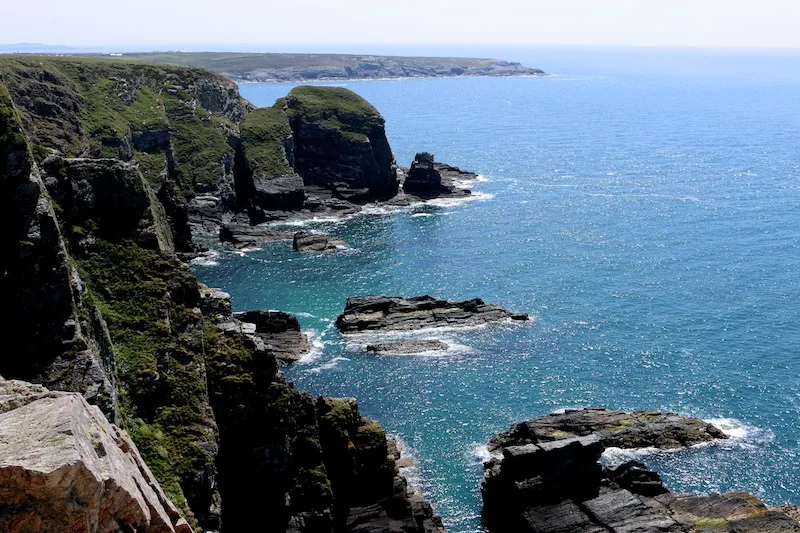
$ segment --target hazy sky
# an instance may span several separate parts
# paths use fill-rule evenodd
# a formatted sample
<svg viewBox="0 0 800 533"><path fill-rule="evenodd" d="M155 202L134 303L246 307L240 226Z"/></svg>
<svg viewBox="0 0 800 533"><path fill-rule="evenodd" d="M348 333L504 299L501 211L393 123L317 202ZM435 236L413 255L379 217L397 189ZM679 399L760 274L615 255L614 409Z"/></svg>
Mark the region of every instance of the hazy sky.
<svg viewBox="0 0 800 533"><path fill-rule="evenodd" d="M4 0L0 20L0 43L34 42L65 45L198 44L220 45L276 43L356 43L589 44L800 48L800 0L451 0L241 0L237 1L201 0L34 0L20 1Z"/></svg>

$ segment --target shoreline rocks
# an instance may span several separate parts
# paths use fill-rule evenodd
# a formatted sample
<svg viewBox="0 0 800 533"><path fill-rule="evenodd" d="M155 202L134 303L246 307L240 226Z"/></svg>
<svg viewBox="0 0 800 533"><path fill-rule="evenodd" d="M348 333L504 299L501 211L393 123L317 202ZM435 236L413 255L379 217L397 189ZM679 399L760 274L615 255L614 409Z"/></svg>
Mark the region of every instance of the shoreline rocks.
<svg viewBox="0 0 800 533"><path fill-rule="evenodd" d="M320 252L344 248L349 245L346 241L326 235L304 232L299 232L294 234L293 241L293 250L301 252Z"/></svg>
<svg viewBox="0 0 800 533"><path fill-rule="evenodd" d="M460 301L450 301L438 299L426 295L408 298L393 296L375 296L348 297L344 311L336 320L336 327L343 333L386 330L403 331L440 327L465 327L481 325L504 320L525 321L529 320L529 315L522 313L514 313L496 305L486 304L480 299Z"/></svg>
<svg viewBox="0 0 800 533"><path fill-rule="evenodd" d="M701 496L671 493L664 485L658 474L635 460L612 467L601 467L599 460L607 445L631 448L650 446L662 449L673 449L724 438L724 434L699 419L655 411L622 412L605 409L581 409L543 416L518 424L491 439L489 449L500 455L484 463L485 475L481 488L484 502L483 515L491 533L692 533L700 531L794 533L800 532L800 523L784 512L768 509L755 495L739 492Z"/></svg>

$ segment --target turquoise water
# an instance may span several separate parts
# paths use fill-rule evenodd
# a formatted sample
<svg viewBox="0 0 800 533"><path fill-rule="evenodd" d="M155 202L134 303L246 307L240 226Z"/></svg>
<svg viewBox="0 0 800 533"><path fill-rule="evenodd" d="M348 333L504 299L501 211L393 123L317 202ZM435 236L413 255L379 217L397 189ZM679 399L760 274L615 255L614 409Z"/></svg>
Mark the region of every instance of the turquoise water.
<svg viewBox="0 0 800 533"><path fill-rule="evenodd" d="M544 68L560 76L525 79L456 79L350 82L343 84L370 100L386 116L388 136L399 162L408 164L416 151L429 150L442 160L482 173L487 179L473 185L477 200L424 206L395 213L374 212L342 223L317 223L309 227L345 238L353 248L324 255L298 255L284 242L244 254L222 252L213 262L194 266L200 280L231 292L235 309L272 308L298 313L304 326L314 331L315 354L285 372L300 387L318 394L358 397L363 413L378 420L401 440L416 461L411 477L442 515L450 533L481 531L479 483L487 439L513 422L566 407L599 405L628 409L667 409L724 423L735 438L724 444L645 458L675 491L750 490L772 504L800 500L800 72L797 55L702 56L682 63L680 53L668 63L692 67L660 69L644 59L574 57ZM534 316L528 325L502 324L476 330L439 332L455 349L441 356L375 356L362 352L363 339L345 340L330 326L348 296L368 293L429 294L444 298L481 298ZM268 105L291 88L289 84L252 84L240 89L256 105Z"/></svg>

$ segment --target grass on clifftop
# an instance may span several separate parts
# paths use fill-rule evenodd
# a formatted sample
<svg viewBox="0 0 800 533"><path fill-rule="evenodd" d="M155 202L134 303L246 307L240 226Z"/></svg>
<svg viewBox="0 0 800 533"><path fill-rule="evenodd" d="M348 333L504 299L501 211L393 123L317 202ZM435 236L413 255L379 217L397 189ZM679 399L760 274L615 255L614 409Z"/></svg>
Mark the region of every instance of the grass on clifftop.
<svg viewBox="0 0 800 533"><path fill-rule="evenodd" d="M207 407L202 342L202 319L193 311L196 282L186 266L156 251L144 249L131 241L116 243L99 240L87 257L75 261L90 291L91 302L99 308L107 322L114 346L121 392L121 409L124 427L129 430L144 459L169 497L190 517L186 497L181 487L193 481L194 476L212 464L213 459L208 450L214 447L214 422Z"/></svg>
<svg viewBox="0 0 800 533"><path fill-rule="evenodd" d="M301 114L307 117L315 117L323 115L334 114L338 115L351 114L369 116L380 116L379 111L366 100L349 89L339 87L317 86L297 86L291 90L288 96L289 108L290 113Z"/></svg>
<svg viewBox="0 0 800 533"><path fill-rule="evenodd" d="M249 114L241 126L241 139L245 157L248 166L254 175L262 174L267 177L284 175L292 172L286 157L284 146L284 142L292 133L286 114L278 106L269 108L259 108Z"/></svg>
<svg viewBox="0 0 800 533"><path fill-rule="evenodd" d="M26 144L26 140L22 132L22 128L7 89L1 82L0 85L0 152L3 156L0 162L0 171L5 171L6 160L5 155L16 151L22 151L27 150Z"/></svg>

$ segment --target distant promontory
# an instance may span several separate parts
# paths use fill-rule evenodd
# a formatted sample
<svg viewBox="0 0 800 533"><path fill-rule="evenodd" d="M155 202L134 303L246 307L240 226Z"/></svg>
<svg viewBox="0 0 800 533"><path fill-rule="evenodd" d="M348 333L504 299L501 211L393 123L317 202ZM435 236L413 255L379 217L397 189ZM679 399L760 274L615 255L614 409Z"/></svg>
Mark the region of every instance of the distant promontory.
<svg viewBox="0 0 800 533"><path fill-rule="evenodd" d="M222 74L235 81L256 82L367 79L473 76L493 77L516 76L540 76L546 73L540 69L528 67L516 62L484 58L410 57L370 55L274 53L173 52L155 52L151 53L125 53L118 58L202 68Z"/></svg>

